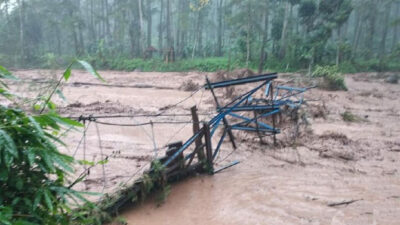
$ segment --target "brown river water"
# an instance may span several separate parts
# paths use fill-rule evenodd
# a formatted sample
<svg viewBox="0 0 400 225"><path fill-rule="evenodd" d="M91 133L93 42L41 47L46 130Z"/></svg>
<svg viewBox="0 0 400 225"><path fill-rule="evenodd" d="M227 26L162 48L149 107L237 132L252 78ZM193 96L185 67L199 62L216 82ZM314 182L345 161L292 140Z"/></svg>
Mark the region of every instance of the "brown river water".
<svg viewBox="0 0 400 225"><path fill-rule="evenodd" d="M385 83L377 74L357 74L345 76L349 91L330 92L317 89L310 90L305 97L309 100L306 112L310 128L294 143L288 144L291 139L285 132L278 137L279 147L260 145L255 137L235 133L239 146L233 154L218 164L216 168L229 164L232 160L240 160L240 164L212 176L197 176L172 185L171 191L165 203L158 207L152 197L142 204L124 211L120 215L131 225L201 225L205 224L228 225L284 224L337 225L400 225L400 101L400 86ZM60 112L67 116L155 113L162 107L170 105L188 96L190 92L180 90L180 85L190 80L198 84L204 83L205 74L212 78L214 74L194 73L133 73L110 71L99 71L112 87L72 83L77 82L100 83L83 71L73 71L72 81L62 89L69 102L56 99ZM99 125L104 154L109 155L120 152L105 165L107 184L102 183L102 167L93 168L87 180L77 188L81 190L110 192L121 183L130 178L134 172L145 167L154 156L153 146L146 132L151 133L150 128L111 127ZM185 140L193 133L191 127L169 126L162 125L155 128L156 145L161 146L170 140L171 135L175 136L172 141ZM96 161L100 159L97 133L93 126L87 131L87 148L85 154L79 148L75 157ZM203 112L215 109L211 95L199 93L171 113L187 113L192 105L201 103ZM24 80L34 79L41 80L51 72L34 70L30 71L15 71L16 75ZM39 84L29 86L30 93L25 86L15 85L12 90L23 96L33 96L40 88ZM69 134L68 142L72 147L62 150L72 155L82 135L78 132ZM362 119L352 123L343 121L341 114L347 110ZM232 151L229 143L225 143L221 151L222 159ZM280 77L279 82L287 81L299 75L285 74ZM125 123L135 123L147 121L118 119L110 122ZM117 85L139 85L143 87L122 88ZM77 168L77 174L81 174L82 168ZM62 74L62 70L55 73Z"/></svg>
<svg viewBox="0 0 400 225"><path fill-rule="evenodd" d="M202 176L189 179L181 183L173 185L171 193L163 206L157 207L153 199L138 207L122 213L128 224L141 225L172 224L176 225L195 224L241 224L245 225L264 224L391 224L400 224L400 179L382 176L356 175L352 172L320 167L300 167L296 165L290 165L266 158L264 154L256 154L247 159L241 164L213 176ZM348 200L360 200L346 206L329 207L328 204L344 202Z"/></svg>

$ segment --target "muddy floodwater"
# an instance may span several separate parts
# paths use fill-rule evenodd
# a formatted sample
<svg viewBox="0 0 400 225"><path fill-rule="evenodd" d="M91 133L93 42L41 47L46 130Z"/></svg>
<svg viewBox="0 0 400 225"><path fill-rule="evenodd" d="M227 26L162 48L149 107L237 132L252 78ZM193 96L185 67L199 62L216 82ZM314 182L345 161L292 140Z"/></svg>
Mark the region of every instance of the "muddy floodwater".
<svg viewBox="0 0 400 225"><path fill-rule="evenodd" d="M120 215L131 225L182 224L252 225L256 224L365 225L400 225L400 85L384 83L385 74L368 73L347 75L346 81L349 91L327 91L313 88L306 95L307 103L302 111L302 117L307 121L307 125L296 140L291 137L290 124L283 124L283 133L278 136L278 146L273 146L270 139L264 139L269 144L261 145L257 136L239 132L234 133L239 146L234 152L228 141L224 143L215 167L219 168L239 159L240 164L212 176L201 175L172 185L170 193L164 204L158 207L153 197L142 204L123 211ZM169 113L189 113L192 105L198 105L202 121L211 119L209 113L215 111L213 100L209 93L201 91L190 97L191 91L186 89L184 84L190 81L197 85L202 85L207 74L212 80L216 74L195 73L136 73L99 71L108 82L104 85L83 71L74 71L70 83L62 88L67 101L56 98L60 113L66 116L132 114L156 114L167 109ZM138 178L156 156L163 153L155 150L169 142L186 140L192 133L191 125L161 125L152 127L112 127L99 123L97 129L92 123L87 130L86 148L76 148L82 137L82 130L69 133L67 141L70 146L62 151L78 158L96 161L108 156L109 162L103 167L93 168L85 182L75 187L80 190L111 193L124 183ZM16 75L29 82L24 84L28 89L12 84L13 90L22 96L29 97L40 91L45 82L63 71L30 71L15 71ZM116 118L105 122L127 124L149 122L144 118ZM301 77L297 74L282 74L276 82L288 83ZM346 111L354 116L352 121L344 121L343 115ZM165 120L186 120L191 118L165 118ZM80 174L84 168L78 165L76 174ZM188 99L175 107L175 103L184 98ZM224 98L224 93L216 93L220 98ZM101 153L99 149L99 132L101 143Z"/></svg>
<svg viewBox="0 0 400 225"><path fill-rule="evenodd" d="M399 196L400 179L396 178L368 175L354 176L354 172L317 167L305 167L301 168L271 160L259 160L266 155L256 154L259 155L247 158L245 163L212 177L197 177L173 186L172 191L166 203L159 208L152 200L137 208L122 214L130 224L183 224L246 224L250 225L257 224L399 224L400 206ZM327 205L348 200L356 200L352 204L333 207Z"/></svg>

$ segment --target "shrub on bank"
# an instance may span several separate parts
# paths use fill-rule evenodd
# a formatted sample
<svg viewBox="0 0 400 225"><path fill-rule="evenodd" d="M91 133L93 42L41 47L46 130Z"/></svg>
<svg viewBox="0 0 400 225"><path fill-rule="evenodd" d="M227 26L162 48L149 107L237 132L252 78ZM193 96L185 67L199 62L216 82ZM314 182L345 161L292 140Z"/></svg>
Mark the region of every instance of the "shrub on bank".
<svg viewBox="0 0 400 225"><path fill-rule="evenodd" d="M161 72L176 72L193 71L210 72L214 72L220 70L226 70L229 66L232 68L237 68L243 66L239 63L235 62L230 64L229 60L226 58L206 58L190 59L182 60L170 63L166 63L160 59L150 59L146 60L142 59L133 59L117 58L109 61L105 64L109 65L109 69L116 70L133 71L137 70L138 71L150 72L154 71ZM104 68L104 66L99 66Z"/></svg>
<svg viewBox="0 0 400 225"><path fill-rule="evenodd" d="M345 82L344 75L340 73L338 67L336 66L317 66L312 75L313 77L318 78L322 78L323 80L322 84L320 86L329 90L347 90L347 88Z"/></svg>

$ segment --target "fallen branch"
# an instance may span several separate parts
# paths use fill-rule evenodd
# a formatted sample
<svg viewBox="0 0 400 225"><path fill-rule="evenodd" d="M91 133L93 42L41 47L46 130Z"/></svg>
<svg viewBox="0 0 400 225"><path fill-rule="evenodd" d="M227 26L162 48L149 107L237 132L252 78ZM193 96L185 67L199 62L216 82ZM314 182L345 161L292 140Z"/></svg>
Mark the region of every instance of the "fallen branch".
<svg viewBox="0 0 400 225"><path fill-rule="evenodd" d="M95 86L108 87L125 88L129 88L148 89L155 89L170 90L174 90L177 88L170 87L158 86L147 84L135 84L131 85L113 84L94 83L88 82L74 82L70 83L64 85L66 86ZM38 79L33 79L30 81L24 81L26 82L21 81L18 83L27 83L46 84L52 84L56 82L48 81L42 81Z"/></svg>
<svg viewBox="0 0 400 225"><path fill-rule="evenodd" d="M357 200L353 200L338 202L328 203L329 208L330 207L334 207L343 205L347 205L346 206L353 203L360 201L364 200L363 199L359 199Z"/></svg>

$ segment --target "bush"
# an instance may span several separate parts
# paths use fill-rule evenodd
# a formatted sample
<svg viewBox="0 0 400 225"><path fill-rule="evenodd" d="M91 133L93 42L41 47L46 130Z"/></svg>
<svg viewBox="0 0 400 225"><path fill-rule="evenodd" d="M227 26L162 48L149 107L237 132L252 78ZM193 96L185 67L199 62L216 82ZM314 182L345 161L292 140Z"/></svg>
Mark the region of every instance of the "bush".
<svg viewBox="0 0 400 225"><path fill-rule="evenodd" d="M392 84L398 84L399 78L400 80L400 75L396 74L392 74L394 75L390 75L387 79L386 77L385 82Z"/></svg>
<svg viewBox="0 0 400 225"><path fill-rule="evenodd" d="M342 119L347 122L354 122L358 121L357 115L356 117L353 113L352 113L348 111L345 111L345 112L341 114Z"/></svg>
<svg viewBox="0 0 400 225"><path fill-rule="evenodd" d="M66 203L66 197L77 193L65 187L66 179L66 172L73 172L71 167L73 160L71 157L61 154L54 143L55 139L59 144L63 143L53 134L60 131L62 125L75 125L74 122L64 119L53 113L36 116L28 116L23 112L18 110L0 107L0 120L3 121L0 131L0 145L2 162L0 166L0 177L1 185L0 202L3 207L0 213L11 212L11 215L29 215L27 221L38 224L59 224L66 223L67 217L65 213L70 210ZM10 224L21 220L18 216L11 216Z"/></svg>
<svg viewBox="0 0 400 225"><path fill-rule="evenodd" d="M339 71L342 73L354 73L358 72L358 71L355 65L352 63L348 61L344 62L339 65Z"/></svg>
<svg viewBox="0 0 400 225"><path fill-rule="evenodd" d="M74 213L70 201L87 202L80 193L71 189L80 179L70 185L67 184L68 173L73 172L74 159L59 152L57 146L65 144L57 136L63 131L75 127L82 127L81 123L59 116L54 110L54 103L50 103L51 95L36 109L48 107L48 112L35 115L29 115L19 109L0 106L0 193L0 223L5 225L18 224L36 225L43 224L94 224L93 220L86 218L82 212ZM6 84L0 81L0 96L13 101L13 95L8 93ZM0 66L0 79L14 78L9 71ZM83 61L77 61L89 71L100 78L90 65ZM71 74L71 64L62 77L68 80ZM88 203L89 208L93 205ZM59 82L54 91L58 88Z"/></svg>
<svg viewBox="0 0 400 225"><path fill-rule="evenodd" d="M117 70L133 71L138 70L147 72L151 72L155 71L160 72L177 72L190 71L213 72L219 70L227 69L229 62L228 58L209 58L193 59L183 60L171 63L166 63L159 59L152 59L148 60L140 59L134 59L118 58L106 63L110 65L110 69ZM240 66L237 64L233 63L230 68L236 68Z"/></svg>
<svg viewBox="0 0 400 225"><path fill-rule="evenodd" d="M329 90L347 90L345 83L344 75L340 73L338 67L336 66L317 66L312 75L314 77L323 79L323 82L321 86Z"/></svg>
<svg viewBox="0 0 400 225"><path fill-rule="evenodd" d="M367 122L367 119L365 118L361 118L361 117L356 115L349 111L345 111L345 112L341 114L342 119L347 122Z"/></svg>

